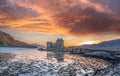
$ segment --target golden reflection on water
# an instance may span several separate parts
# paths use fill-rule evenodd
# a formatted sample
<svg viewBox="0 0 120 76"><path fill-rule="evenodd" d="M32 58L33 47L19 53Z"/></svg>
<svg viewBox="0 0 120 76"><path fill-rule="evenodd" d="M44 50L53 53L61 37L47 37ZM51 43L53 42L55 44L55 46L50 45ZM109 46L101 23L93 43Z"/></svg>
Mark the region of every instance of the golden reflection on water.
<svg viewBox="0 0 120 76"><path fill-rule="evenodd" d="M34 52L27 52L19 53L15 53L16 55L15 54L15 59L20 60L42 60L48 62L57 63L72 64L76 65L80 67L83 66L89 68L93 67L96 68L103 68L108 66L109 64L109 63L101 59L91 58L85 57L81 57L83 56L77 55L67 54L59 52L51 52L41 51L38 51Z"/></svg>
<svg viewBox="0 0 120 76"><path fill-rule="evenodd" d="M21 48L6 48L6 52L9 54L1 54L3 58L4 57L8 59L4 61L1 61L0 65L0 69L4 70L1 72L5 73L3 72L7 70L7 71L13 74L17 74L16 73L19 75L19 74L23 74L19 76L31 76L37 75L36 76L39 74L39 76L76 76L85 76L87 74L93 74L95 70L97 70L105 68L110 65L109 63L104 60L95 58L84 57L79 55L65 53L59 52L54 52L40 51L36 50L38 49ZM5 52L5 49L3 49L3 52ZM7 55L11 54L10 55L10 56ZM5 74L1 75L3 76ZM12 58L11 56L12 54Z"/></svg>

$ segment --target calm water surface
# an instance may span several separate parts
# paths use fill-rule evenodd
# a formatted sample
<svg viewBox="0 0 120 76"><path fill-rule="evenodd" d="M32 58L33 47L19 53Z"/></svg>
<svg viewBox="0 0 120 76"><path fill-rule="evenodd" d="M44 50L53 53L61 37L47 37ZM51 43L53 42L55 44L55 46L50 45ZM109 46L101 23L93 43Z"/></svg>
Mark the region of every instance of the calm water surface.
<svg viewBox="0 0 120 76"><path fill-rule="evenodd" d="M0 47L0 53L3 54L7 53L12 55L12 57L8 57L10 58L4 61L1 61L0 68L0 74L3 74L5 70L7 70L9 74L17 75L22 76L82 76L87 75L85 74L91 75L95 72L93 71L96 70L104 68L110 65L109 63L101 59L91 58L85 57L79 56L81 55L76 55L70 54L59 52L54 52L40 51L34 48L28 48L10 47Z"/></svg>

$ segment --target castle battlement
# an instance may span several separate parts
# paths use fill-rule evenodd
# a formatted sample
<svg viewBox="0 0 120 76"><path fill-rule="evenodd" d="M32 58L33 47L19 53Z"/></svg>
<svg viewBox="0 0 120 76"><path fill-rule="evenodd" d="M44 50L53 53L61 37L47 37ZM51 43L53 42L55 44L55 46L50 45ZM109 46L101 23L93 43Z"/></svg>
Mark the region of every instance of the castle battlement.
<svg viewBox="0 0 120 76"><path fill-rule="evenodd" d="M47 42L47 49L53 48L58 49L63 49L64 47L64 40L62 38L58 38L55 43L51 42Z"/></svg>

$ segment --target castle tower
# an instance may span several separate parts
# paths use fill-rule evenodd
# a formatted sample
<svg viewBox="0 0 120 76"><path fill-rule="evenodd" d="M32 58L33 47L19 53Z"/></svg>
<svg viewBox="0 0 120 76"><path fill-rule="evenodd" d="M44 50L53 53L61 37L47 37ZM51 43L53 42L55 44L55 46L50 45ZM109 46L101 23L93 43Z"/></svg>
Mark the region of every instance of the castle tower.
<svg viewBox="0 0 120 76"><path fill-rule="evenodd" d="M56 47L59 49L63 49L64 47L64 40L61 38L60 38L56 40Z"/></svg>
<svg viewBox="0 0 120 76"><path fill-rule="evenodd" d="M53 47L53 43L51 42L47 42L47 49L48 49Z"/></svg>

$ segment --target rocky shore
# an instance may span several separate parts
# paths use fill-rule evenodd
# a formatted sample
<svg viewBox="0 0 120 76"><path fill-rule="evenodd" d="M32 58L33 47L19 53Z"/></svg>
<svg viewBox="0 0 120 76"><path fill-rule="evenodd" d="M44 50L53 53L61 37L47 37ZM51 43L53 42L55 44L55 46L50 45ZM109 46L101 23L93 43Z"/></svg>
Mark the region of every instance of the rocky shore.
<svg viewBox="0 0 120 76"><path fill-rule="evenodd" d="M71 54L70 56L66 54L65 56L64 54L64 62L57 62L51 59L52 60L48 60L40 59L39 56L43 54L37 54L39 55L32 53L28 53L23 55L23 54L18 55L16 54L0 53L0 76L120 76L120 62L115 62L114 58L112 61L116 63L114 64L109 62L109 59L107 60L106 58L106 60L95 57L96 55L100 57L100 56L104 58L104 57L109 58L113 58L111 54L98 52L92 52L90 53L86 53L87 57L81 56L80 55L80 59L78 55L72 56ZM66 60L74 60L67 63ZM34 57L35 57L35 59L31 59ZM115 55L116 59L118 56L116 57ZM94 54L94 58L93 56ZM99 54L101 55L98 55ZM73 63L70 63L71 62Z"/></svg>
<svg viewBox="0 0 120 76"><path fill-rule="evenodd" d="M103 69L97 70L94 72L93 76L120 76L120 63L119 63L115 65L113 65Z"/></svg>
<svg viewBox="0 0 120 76"><path fill-rule="evenodd" d="M98 52L94 52L86 53L85 56L94 57L106 60L107 61L112 64L112 65L105 68L99 70L95 70L94 74L91 76L120 76L120 52L119 51L115 52L113 51L112 53L108 52L104 52L96 51Z"/></svg>

